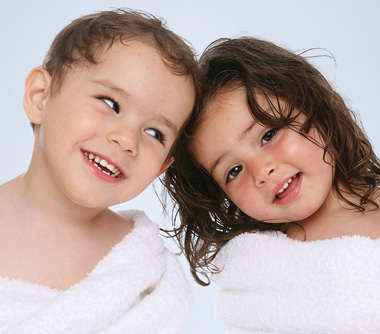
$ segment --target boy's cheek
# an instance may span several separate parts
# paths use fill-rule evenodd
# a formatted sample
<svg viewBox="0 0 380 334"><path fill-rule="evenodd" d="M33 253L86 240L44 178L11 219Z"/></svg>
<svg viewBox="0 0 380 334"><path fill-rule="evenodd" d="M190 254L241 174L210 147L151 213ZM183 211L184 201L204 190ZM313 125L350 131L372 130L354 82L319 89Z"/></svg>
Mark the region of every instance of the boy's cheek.
<svg viewBox="0 0 380 334"><path fill-rule="evenodd" d="M172 156L169 161L166 163L164 163L157 175L157 177L166 171L167 168L174 162L174 158Z"/></svg>

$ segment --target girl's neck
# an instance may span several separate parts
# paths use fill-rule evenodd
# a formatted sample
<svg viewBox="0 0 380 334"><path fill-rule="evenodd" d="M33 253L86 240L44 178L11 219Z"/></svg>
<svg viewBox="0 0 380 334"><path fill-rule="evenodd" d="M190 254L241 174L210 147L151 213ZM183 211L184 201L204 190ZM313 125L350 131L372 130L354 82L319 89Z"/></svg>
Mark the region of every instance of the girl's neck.
<svg viewBox="0 0 380 334"><path fill-rule="evenodd" d="M375 239L380 238L380 210L370 203L366 206L366 210L361 212L357 211L351 206L331 193L330 197L319 210L309 217L303 220L289 226L287 233L288 237L298 240L305 241L310 241L328 239L346 236L359 235ZM359 198L352 196L346 196L347 199L354 203L359 203ZM374 200L380 207L380 201L378 196Z"/></svg>

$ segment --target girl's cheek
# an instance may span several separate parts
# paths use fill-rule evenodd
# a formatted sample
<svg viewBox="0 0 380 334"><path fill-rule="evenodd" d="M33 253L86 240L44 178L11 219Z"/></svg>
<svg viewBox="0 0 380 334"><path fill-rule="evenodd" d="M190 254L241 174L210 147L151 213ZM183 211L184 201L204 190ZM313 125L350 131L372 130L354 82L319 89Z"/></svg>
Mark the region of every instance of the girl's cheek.
<svg viewBox="0 0 380 334"><path fill-rule="evenodd" d="M335 169L335 162L332 156L329 152L330 151L327 151L323 158L325 162L333 167L333 173Z"/></svg>

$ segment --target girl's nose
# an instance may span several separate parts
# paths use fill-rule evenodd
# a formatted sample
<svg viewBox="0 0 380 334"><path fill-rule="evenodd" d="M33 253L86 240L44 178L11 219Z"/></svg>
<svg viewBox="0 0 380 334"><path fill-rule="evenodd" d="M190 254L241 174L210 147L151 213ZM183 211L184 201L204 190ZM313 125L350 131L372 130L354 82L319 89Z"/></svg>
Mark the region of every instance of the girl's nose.
<svg viewBox="0 0 380 334"><path fill-rule="evenodd" d="M256 160L256 163L251 164L250 168L252 173L253 178L256 186L260 187L264 186L267 181L272 177L276 170L275 166L273 162L257 162Z"/></svg>
<svg viewBox="0 0 380 334"><path fill-rule="evenodd" d="M117 145L119 145L120 149L127 152L129 155L134 156L137 154L138 142L138 134L137 132L130 129L127 132L125 129L122 131L113 131L108 134L108 141Z"/></svg>

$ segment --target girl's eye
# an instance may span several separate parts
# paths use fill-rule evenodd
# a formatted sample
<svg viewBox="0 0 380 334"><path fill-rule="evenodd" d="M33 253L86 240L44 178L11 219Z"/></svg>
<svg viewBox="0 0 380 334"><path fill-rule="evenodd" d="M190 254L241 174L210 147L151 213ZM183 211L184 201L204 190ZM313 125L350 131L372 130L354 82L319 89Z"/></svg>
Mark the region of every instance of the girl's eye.
<svg viewBox="0 0 380 334"><path fill-rule="evenodd" d="M164 135L159 131L151 128L146 130L145 131L145 132L155 138L162 143L163 143L165 139Z"/></svg>
<svg viewBox="0 0 380 334"><path fill-rule="evenodd" d="M276 135L277 129L272 129L268 131L267 131L262 138L262 144L266 144L267 143Z"/></svg>
<svg viewBox="0 0 380 334"><path fill-rule="evenodd" d="M99 99L101 99L103 101L112 109L118 114L119 114L120 108L119 109L119 104L110 98L104 97L99 97Z"/></svg>
<svg viewBox="0 0 380 334"><path fill-rule="evenodd" d="M228 172L226 180L226 184L228 183L237 177L238 175L242 170L242 166L236 166L234 167Z"/></svg>

